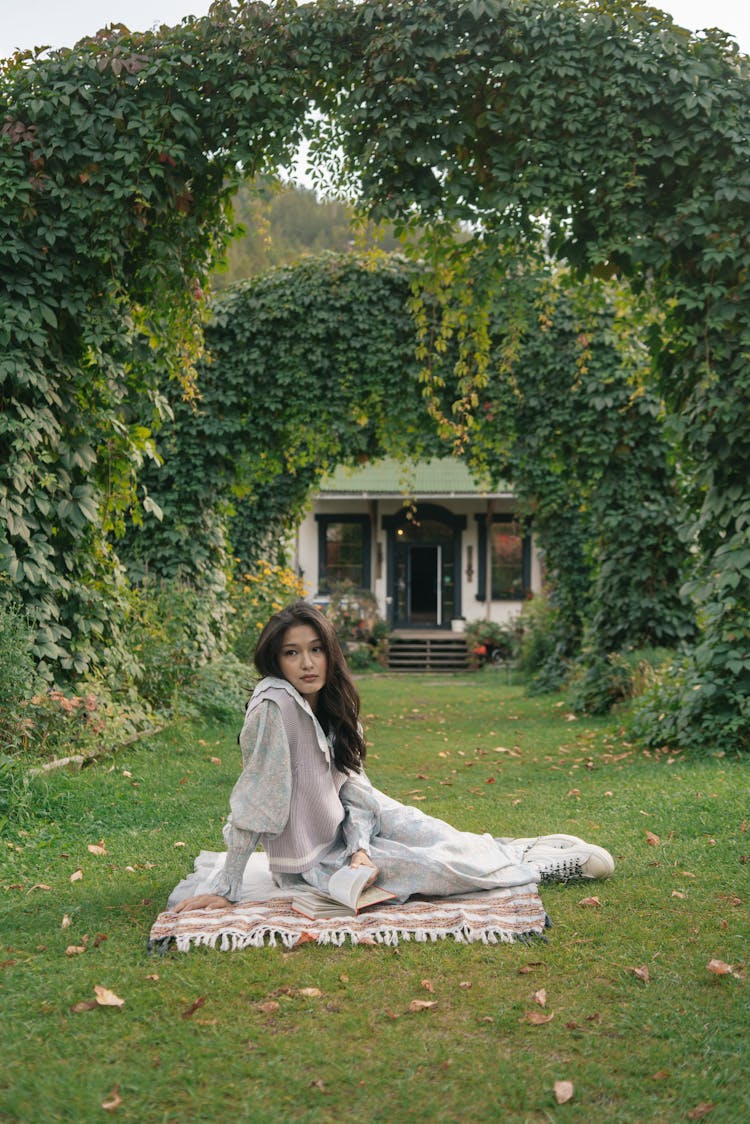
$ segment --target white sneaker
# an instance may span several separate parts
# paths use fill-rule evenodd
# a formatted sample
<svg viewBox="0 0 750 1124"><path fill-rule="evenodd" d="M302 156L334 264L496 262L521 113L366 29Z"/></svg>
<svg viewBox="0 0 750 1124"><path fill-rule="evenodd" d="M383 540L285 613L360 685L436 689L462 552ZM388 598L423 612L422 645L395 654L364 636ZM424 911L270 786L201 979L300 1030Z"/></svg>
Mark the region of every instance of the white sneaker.
<svg viewBox="0 0 750 1124"><path fill-rule="evenodd" d="M565 834L554 834L527 838L504 838L498 839L498 842L518 846L522 846L526 850L538 844L543 844L555 848L566 848L571 844L582 844L585 842L578 837Z"/></svg>
<svg viewBox="0 0 750 1124"><path fill-rule="evenodd" d="M524 861L538 870L542 881L567 881L575 879L605 879L613 873L615 864L613 858L604 848L578 840L565 845L551 846L543 839L528 848L523 857Z"/></svg>

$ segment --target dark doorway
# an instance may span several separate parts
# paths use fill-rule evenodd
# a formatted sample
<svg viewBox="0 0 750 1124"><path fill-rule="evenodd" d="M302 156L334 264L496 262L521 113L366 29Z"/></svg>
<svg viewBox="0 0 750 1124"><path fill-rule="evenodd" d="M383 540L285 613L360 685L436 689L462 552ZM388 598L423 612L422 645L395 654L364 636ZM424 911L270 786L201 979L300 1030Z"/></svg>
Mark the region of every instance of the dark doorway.
<svg viewBox="0 0 750 1124"><path fill-rule="evenodd" d="M410 576L409 586L410 592L410 622L414 625L434 625L438 623L438 596L439 560L440 548L435 546L410 545Z"/></svg>

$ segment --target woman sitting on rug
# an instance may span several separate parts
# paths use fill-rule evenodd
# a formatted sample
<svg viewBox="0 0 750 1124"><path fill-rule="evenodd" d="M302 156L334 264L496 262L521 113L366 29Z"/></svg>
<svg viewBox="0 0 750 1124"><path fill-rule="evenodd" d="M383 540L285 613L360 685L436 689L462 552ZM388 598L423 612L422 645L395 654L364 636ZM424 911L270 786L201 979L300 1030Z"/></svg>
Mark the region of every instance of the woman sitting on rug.
<svg viewBox="0 0 750 1124"><path fill-rule="evenodd" d="M259 842L264 847L275 884L292 889L304 882L326 893L329 877L344 865L371 867L374 878L400 902L414 895L446 896L481 890L521 886L547 879L602 878L611 875L615 864L606 850L565 834L525 839L509 839L463 832L415 808L401 804L375 789L363 771L366 749L359 719L359 698L333 626L319 610L301 600L273 616L262 631L255 653L255 664L262 677L249 702L240 738L244 767L230 797L231 814L223 832L229 849L221 866L211 877L192 875L181 884L180 893L191 894L174 907L175 911L220 908L241 900L244 869Z"/></svg>

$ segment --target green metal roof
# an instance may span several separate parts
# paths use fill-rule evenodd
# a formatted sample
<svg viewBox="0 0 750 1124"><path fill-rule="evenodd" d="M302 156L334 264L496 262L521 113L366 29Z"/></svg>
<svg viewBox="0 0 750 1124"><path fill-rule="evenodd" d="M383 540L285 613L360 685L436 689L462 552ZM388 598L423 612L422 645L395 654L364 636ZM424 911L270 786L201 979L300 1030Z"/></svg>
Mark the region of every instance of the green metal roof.
<svg viewBox="0 0 750 1124"><path fill-rule="evenodd" d="M365 495L439 495L443 496L460 495L473 496L508 495L513 493L507 483L501 482L491 490L484 484L477 483L464 462L451 457L404 464L392 458L387 458L353 468L341 466L330 476L323 479L318 490L320 496Z"/></svg>

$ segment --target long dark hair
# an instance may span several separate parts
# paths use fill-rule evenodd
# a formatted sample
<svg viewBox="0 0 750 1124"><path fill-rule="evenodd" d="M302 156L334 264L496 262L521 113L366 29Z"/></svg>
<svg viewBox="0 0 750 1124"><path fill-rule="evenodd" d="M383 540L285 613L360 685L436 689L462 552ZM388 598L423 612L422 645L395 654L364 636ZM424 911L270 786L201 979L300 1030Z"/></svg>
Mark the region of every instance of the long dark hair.
<svg viewBox="0 0 750 1124"><path fill-rule="evenodd" d="M360 699L350 673L335 629L324 613L309 603L301 600L291 604L271 617L261 632L254 654L254 663L261 676L283 677L279 666L279 657L287 630L298 625L308 625L317 633L327 658L327 676L325 685L318 695L316 716L326 734L333 734L333 751L336 767L343 772L360 772L366 755L366 747L359 725Z"/></svg>

